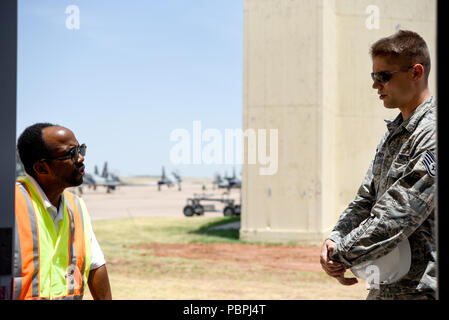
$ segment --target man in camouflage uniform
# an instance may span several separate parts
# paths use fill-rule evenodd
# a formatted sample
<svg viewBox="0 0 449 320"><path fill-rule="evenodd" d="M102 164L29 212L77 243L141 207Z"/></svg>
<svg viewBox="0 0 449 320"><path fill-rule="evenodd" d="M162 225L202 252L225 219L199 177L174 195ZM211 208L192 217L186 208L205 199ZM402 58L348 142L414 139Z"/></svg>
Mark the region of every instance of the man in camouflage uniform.
<svg viewBox="0 0 449 320"><path fill-rule="evenodd" d="M430 69L430 58L426 43L417 33L400 30L391 36L381 39L373 44L370 51L373 62L373 88L378 90L379 97L387 108L399 108L400 114L392 121L387 121L387 131L376 149L376 154L354 199L343 212L333 230L323 244L320 260L323 268L330 276L335 277L342 285L351 285L357 283L357 278L345 278L344 274L347 269L367 261L371 261L390 253L403 239L408 239L411 250L411 266L407 274L397 281L389 284L377 284L371 287L367 299L436 299L436 246L435 223L436 151L436 100L430 93L427 82Z"/></svg>

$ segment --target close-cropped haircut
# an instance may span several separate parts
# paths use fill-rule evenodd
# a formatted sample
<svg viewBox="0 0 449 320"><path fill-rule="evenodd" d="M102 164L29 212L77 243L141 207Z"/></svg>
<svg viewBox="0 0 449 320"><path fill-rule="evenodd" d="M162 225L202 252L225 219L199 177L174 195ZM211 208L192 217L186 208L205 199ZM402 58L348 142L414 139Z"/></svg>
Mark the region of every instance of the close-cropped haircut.
<svg viewBox="0 0 449 320"><path fill-rule="evenodd" d="M42 136L42 129L56 125L49 123L37 123L30 126L25 129L18 139L17 147L19 156L22 163L26 172L27 173L35 178L34 170L32 165L41 159L45 159L51 157L50 151Z"/></svg>
<svg viewBox="0 0 449 320"><path fill-rule="evenodd" d="M373 44L370 49L371 58L380 57L384 57L393 63L407 66L419 63L424 66L424 77L427 82L431 67L431 63L429 51L426 43L422 37L415 32L406 30L400 30L390 36L380 39Z"/></svg>

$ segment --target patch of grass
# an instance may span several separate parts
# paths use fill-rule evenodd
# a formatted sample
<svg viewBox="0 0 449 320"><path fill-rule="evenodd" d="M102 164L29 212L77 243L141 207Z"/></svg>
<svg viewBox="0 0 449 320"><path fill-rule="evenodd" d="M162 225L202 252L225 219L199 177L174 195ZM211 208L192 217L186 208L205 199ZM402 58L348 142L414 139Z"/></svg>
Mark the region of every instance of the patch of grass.
<svg viewBox="0 0 449 320"><path fill-rule="evenodd" d="M93 228L96 236L100 243L102 250L106 256L113 256L120 255L124 257L134 254L137 249L130 248L131 246L139 244L156 243L212 243L216 242L235 243L240 242L239 237L239 230L209 230L209 228L223 224L238 221L240 217L225 217L221 218L201 217L195 217L193 218L134 218L103 220L97 220L92 222Z"/></svg>
<svg viewBox="0 0 449 320"><path fill-rule="evenodd" d="M220 230L215 230L195 231L194 233L205 235L206 236L196 240L192 242L199 243L210 243L221 242L234 243L241 242L239 239L239 230L237 229L224 229Z"/></svg>
<svg viewBox="0 0 449 320"><path fill-rule="evenodd" d="M101 220L93 221L93 227L96 235L100 237L107 234L107 242L115 243L119 242L126 245L132 245L142 243L150 243L154 242L163 243L196 243L201 242L208 243L212 241L233 242L238 241L238 237L234 233L230 236L220 230L216 230L217 232L210 232L209 228L223 224L238 221L240 217L225 217L221 218L199 217L193 218L142 218Z"/></svg>
<svg viewBox="0 0 449 320"><path fill-rule="evenodd" d="M206 223L202 225L197 229L189 233L206 236L194 241L197 242L205 243L222 242L230 242L228 243L240 242L239 237L239 229L212 229L212 228L230 223L241 221L239 216L220 218L216 220Z"/></svg>
<svg viewBox="0 0 449 320"><path fill-rule="evenodd" d="M233 217L214 218L214 220L205 223L200 226L197 231L199 232L206 231L207 231L207 229L211 228L230 223L240 221L240 216L231 216Z"/></svg>

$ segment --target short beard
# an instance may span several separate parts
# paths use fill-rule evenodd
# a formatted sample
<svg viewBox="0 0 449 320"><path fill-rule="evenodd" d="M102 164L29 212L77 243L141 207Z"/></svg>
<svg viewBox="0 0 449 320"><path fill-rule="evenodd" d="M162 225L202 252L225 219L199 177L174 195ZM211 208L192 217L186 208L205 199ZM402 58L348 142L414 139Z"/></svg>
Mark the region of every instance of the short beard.
<svg viewBox="0 0 449 320"><path fill-rule="evenodd" d="M71 182L72 182L72 186L76 187L77 186L81 185L83 182L83 178L81 175L81 177L77 179L76 177L73 178Z"/></svg>
<svg viewBox="0 0 449 320"><path fill-rule="evenodd" d="M73 175L70 181L71 186L75 187L81 185L83 182L83 176L81 175L79 175L79 173L78 169L75 169L73 173Z"/></svg>

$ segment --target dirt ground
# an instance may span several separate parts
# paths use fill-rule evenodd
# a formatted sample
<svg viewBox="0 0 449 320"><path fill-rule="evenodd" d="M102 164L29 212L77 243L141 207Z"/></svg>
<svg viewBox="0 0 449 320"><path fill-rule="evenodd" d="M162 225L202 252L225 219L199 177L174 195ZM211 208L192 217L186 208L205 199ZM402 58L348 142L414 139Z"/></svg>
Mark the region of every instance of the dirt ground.
<svg viewBox="0 0 449 320"><path fill-rule="evenodd" d="M320 248L308 246L277 246L267 245L245 244L214 243L212 244L148 244L133 246L136 248L148 250L144 255L152 255L160 257L178 257L190 259L197 259L213 261L217 263L230 262L245 265L258 265L270 269L279 270L323 272L319 262Z"/></svg>
<svg viewBox="0 0 449 320"><path fill-rule="evenodd" d="M364 300L367 295L366 284L362 281L352 286L343 286L323 272L318 262L320 248L308 246L290 246L218 243L202 244L193 243L187 244L164 244L154 243L135 245L128 247L139 251L140 263L138 267L124 257L116 257L108 261L108 265L114 299L119 299L192 300L254 300ZM142 272L136 275L136 269ZM348 272L347 276L353 276Z"/></svg>

